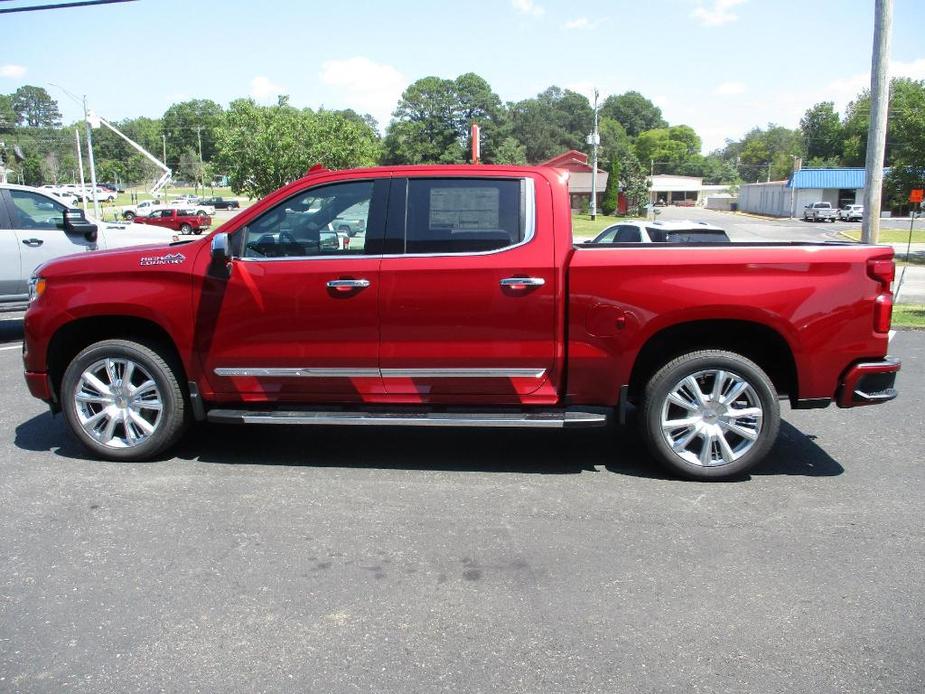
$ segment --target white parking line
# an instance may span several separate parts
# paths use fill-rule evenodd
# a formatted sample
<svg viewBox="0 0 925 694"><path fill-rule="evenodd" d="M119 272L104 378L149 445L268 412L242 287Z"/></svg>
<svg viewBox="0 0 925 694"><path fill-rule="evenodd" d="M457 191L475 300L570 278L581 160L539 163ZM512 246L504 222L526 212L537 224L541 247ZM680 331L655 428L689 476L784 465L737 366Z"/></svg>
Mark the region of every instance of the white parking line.
<svg viewBox="0 0 925 694"><path fill-rule="evenodd" d="M22 347L22 343L12 345L0 346L0 351L5 351L9 350L20 349L20 351Z"/></svg>

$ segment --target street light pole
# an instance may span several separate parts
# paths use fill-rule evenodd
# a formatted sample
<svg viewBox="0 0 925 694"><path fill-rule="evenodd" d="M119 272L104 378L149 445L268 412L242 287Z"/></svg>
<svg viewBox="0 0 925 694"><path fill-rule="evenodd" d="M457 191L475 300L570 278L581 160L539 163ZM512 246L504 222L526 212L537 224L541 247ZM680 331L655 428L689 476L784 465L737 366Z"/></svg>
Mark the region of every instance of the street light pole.
<svg viewBox="0 0 925 694"><path fill-rule="evenodd" d="M85 122L88 146L88 156L90 168L92 193L94 208L94 213L97 220L101 220L101 215L98 198L97 189L97 182L94 155L92 141L92 127L89 112L87 106L86 97L84 94L83 101ZM84 196L86 192L84 189Z"/></svg>
<svg viewBox="0 0 925 694"><path fill-rule="evenodd" d="M598 162L597 151L600 140L598 129L598 100L599 94L597 89L594 89L594 98L593 129L588 141L592 148L591 196L589 206L590 217L592 221L596 219L597 209L596 201L597 189L597 178Z"/></svg>
<svg viewBox="0 0 925 694"><path fill-rule="evenodd" d="M879 238L884 156L887 131L887 124L889 100L889 62L890 58L893 0L876 0L871 76L871 116L868 134L865 168L864 211L862 225L862 242L876 244Z"/></svg>
<svg viewBox="0 0 925 694"><path fill-rule="evenodd" d="M75 128L76 143L79 168L81 190L85 192L85 183L83 162L81 148L79 132L79 128ZM86 215L87 210L87 203L86 196L82 194L83 208Z"/></svg>

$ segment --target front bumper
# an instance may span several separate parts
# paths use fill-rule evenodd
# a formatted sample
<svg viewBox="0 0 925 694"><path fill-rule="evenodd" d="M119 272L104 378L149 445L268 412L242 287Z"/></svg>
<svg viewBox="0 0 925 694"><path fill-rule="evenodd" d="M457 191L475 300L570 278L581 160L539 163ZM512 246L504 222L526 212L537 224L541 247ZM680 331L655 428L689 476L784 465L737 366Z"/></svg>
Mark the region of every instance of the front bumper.
<svg viewBox="0 0 925 694"><path fill-rule="evenodd" d="M902 366L899 359L888 356L881 360L860 362L850 367L841 378L836 400L838 407L846 408L884 403L897 398L898 392L894 387L896 375Z"/></svg>
<svg viewBox="0 0 925 694"><path fill-rule="evenodd" d="M55 403L55 397L48 373L44 372L33 372L27 371L24 373L26 384L31 395L50 404Z"/></svg>

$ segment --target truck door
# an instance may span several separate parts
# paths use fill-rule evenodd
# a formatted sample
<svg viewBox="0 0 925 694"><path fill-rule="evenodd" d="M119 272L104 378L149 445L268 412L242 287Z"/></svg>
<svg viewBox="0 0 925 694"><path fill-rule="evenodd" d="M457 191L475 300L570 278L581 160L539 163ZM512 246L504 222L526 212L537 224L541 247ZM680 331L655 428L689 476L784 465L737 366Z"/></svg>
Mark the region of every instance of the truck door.
<svg viewBox="0 0 925 694"><path fill-rule="evenodd" d="M64 231L64 216L65 206L52 198L35 192L10 188L0 191L5 196L11 224L20 252L22 273L26 281L38 266L55 258L96 249L96 243L86 240L82 234L69 234Z"/></svg>
<svg viewBox="0 0 925 694"><path fill-rule="evenodd" d="M308 187L248 221L233 235L234 257L229 278L205 280L196 319L196 346L207 378L215 392L251 399L359 402L383 396L378 367L379 348L378 299L380 290L379 271L389 179L344 181ZM339 214L360 215L366 222L367 235L354 237L347 248L342 247L331 223Z"/></svg>
<svg viewBox="0 0 925 694"><path fill-rule="evenodd" d="M386 392L403 402L464 402L492 395L492 402L520 403L551 384L556 356L556 309L557 291L549 187L543 187L542 205L538 205L534 178L455 177L394 179L390 200L385 254L381 268L381 348L380 366Z"/></svg>

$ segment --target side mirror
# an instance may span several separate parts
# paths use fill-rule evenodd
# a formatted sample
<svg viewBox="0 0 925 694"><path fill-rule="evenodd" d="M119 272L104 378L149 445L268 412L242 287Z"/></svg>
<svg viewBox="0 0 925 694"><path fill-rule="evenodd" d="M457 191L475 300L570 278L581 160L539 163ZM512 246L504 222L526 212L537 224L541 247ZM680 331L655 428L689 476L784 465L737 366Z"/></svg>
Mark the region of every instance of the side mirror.
<svg viewBox="0 0 925 694"><path fill-rule="evenodd" d="M98 235L98 230L97 225L87 220L82 210L78 209L66 209L64 213L64 229L66 233L75 235L80 234L89 242L96 242Z"/></svg>
<svg viewBox="0 0 925 694"><path fill-rule="evenodd" d="M214 263L223 265L231 260L229 244L229 237L227 233L220 233L213 236L211 243L211 256Z"/></svg>

